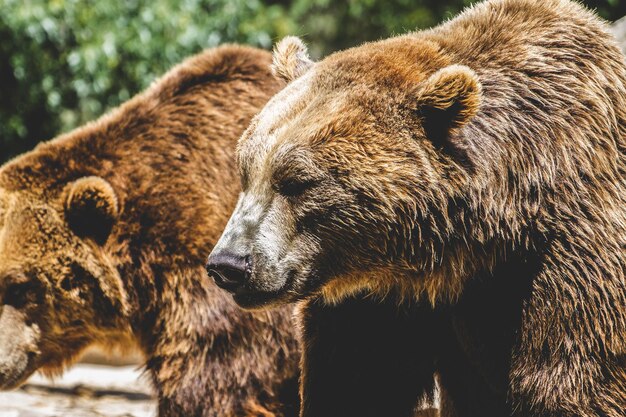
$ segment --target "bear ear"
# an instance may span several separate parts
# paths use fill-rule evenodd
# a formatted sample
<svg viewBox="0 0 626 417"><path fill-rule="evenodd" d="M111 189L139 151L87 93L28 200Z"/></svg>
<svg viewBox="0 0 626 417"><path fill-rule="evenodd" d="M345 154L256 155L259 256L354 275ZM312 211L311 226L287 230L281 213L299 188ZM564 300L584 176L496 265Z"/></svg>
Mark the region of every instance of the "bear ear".
<svg viewBox="0 0 626 417"><path fill-rule="evenodd" d="M288 82L295 80L307 72L312 67L314 63L309 57L307 48L300 38L293 36L284 37L274 48L273 55L272 71L275 76Z"/></svg>
<svg viewBox="0 0 626 417"><path fill-rule="evenodd" d="M65 216L71 230L78 236L82 238L90 238L102 245L106 242L119 213L118 199L111 185L101 177L84 177L69 185L65 198Z"/></svg>
<svg viewBox="0 0 626 417"><path fill-rule="evenodd" d="M452 65L439 70L422 83L418 91L418 109L423 119L424 128L430 140L439 145L445 146L446 141L454 131L468 123L478 112L481 100L481 86L477 76L470 68L460 65Z"/></svg>

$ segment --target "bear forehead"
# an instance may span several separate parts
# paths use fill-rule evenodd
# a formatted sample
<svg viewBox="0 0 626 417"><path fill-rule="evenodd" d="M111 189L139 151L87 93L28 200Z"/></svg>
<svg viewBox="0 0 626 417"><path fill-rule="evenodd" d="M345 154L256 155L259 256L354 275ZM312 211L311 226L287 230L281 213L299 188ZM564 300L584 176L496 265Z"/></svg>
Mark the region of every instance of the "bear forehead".
<svg viewBox="0 0 626 417"><path fill-rule="evenodd" d="M284 101L280 101L281 97L266 110L251 127L241 145L239 157L240 167L244 172L252 174L257 178L270 178L274 170L285 162L289 162L304 155L306 151L332 137L347 126L357 132L359 125L354 123L363 119L358 116L360 110L354 106L351 99L341 95L327 94L317 95L310 83L286 97Z"/></svg>
<svg viewBox="0 0 626 417"><path fill-rule="evenodd" d="M413 87L440 68L450 65L450 59L442 52L440 47L435 43L415 34L369 43L332 54L317 65L317 78L316 82L319 89L349 90L356 86L365 86L370 88L373 94L380 94L389 90L403 90Z"/></svg>
<svg viewBox="0 0 626 417"><path fill-rule="evenodd" d="M317 98L343 92L348 97L357 88L361 94L363 87L382 86L384 90L392 88L401 90L406 82L413 83L419 82L438 69L449 64L449 60L441 52L439 47L433 42L410 35L366 44L333 54L315 65L301 77L295 80L271 99L253 123L255 133L270 133L291 116L295 115ZM376 95L382 91L371 91Z"/></svg>
<svg viewBox="0 0 626 417"><path fill-rule="evenodd" d="M410 92L416 90L420 82L438 69L449 64L449 60L440 51L438 46L432 42L409 35L394 39L370 43L330 55L273 97L253 122L242 138L240 145L240 165L244 172L262 173L258 176L265 178L271 175L273 161L284 158L294 146L318 143L335 136L360 138L363 129L367 129L366 119L394 118L393 108L410 96Z"/></svg>
<svg viewBox="0 0 626 417"><path fill-rule="evenodd" d="M268 161L285 149L285 145L296 143L307 137L307 131L314 129L310 120L305 124L303 120L312 101L321 101L320 92L313 88L312 82L315 74L314 69L290 84L273 98L253 121L241 139L239 153L241 168L245 171L258 173L265 171Z"/></svg>
<svg viewBox="0 0 626 417"><path fill-rule="evenodd" d="M11 235L16 234L16 228L24 231L28 231L37 234L58 233L60 229L65 229L62 225L64 224L62 210L60 202L50 200L24 190L16 191L10 191L0 188L0 226L5 230L7 225L11 225Z"/></svg>

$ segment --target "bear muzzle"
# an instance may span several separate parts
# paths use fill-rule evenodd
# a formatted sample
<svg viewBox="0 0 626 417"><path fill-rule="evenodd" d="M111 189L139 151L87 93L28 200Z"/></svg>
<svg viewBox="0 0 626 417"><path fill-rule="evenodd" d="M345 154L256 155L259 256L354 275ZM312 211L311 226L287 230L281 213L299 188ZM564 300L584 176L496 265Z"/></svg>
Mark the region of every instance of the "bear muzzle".
<svg viewBox="0 0 626 417"><path fill-rule="evenodd" d="M33 372L36 367L34 362L37 355L37 342L40 336L38 327L34 324L28 325L25 321L22 313L9 305L0 306L0 390L7 390L15 388L22 384L27 377Z"/></svg>
<svg viewBox="0 0 626 417"><path fill-rule="evenodd" d="M221 288L230 292L235 293L245 285L250 278L252 268L250 256L242 256L229 253L220 252L211 255L206 266L209 276L213 278L216 284Z"/></svg>

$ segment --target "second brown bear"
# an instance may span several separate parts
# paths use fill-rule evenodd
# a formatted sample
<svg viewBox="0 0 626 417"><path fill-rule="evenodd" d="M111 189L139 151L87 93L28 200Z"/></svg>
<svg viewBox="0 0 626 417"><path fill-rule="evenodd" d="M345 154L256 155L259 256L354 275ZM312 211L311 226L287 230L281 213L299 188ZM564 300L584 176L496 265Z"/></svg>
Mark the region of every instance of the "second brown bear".
<svg viewBox="0 0 626 417"><path fill-rule="evenodd" d="M47 143L0 168L0 389L14 388L37 370L49 375L60 374L87 347L96 344L111 348L137 345L146 358L145 367L157 390L160 417L295 417L298 412L298 350L291 320L290 306L275 312L246 313L206 277L203 260L223 229L239 192L234 156L237 139L255 113L283 85L270 74L271 55L264 51L238 46L226 46L202 53L179 65L143 93L98 120Z"/></svg>

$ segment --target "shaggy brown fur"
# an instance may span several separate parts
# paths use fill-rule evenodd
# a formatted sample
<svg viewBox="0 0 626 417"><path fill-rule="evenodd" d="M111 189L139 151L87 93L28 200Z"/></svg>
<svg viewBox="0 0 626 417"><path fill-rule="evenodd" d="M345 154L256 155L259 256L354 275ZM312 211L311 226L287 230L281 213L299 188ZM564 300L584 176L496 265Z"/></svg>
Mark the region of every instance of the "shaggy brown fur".
<svg viewBox="0 0 626 417"><path fill-rule="evenodd" d="M309 298L300 311L305 343L303 389L303 416L408 416L412 396L432 390L432 373L440 374L444 416L623 417L626 404L626 62L605 24L578 4L565 0L492 0L476 6L455 19L433 29L362 46L333 55L315 65L274 97L243 136L239 155L244 189L233 215L212 256L230 252L249 260L246 281L232 290L240 305L257 306ZM383 330L382 342L358 320L372 320L372 308L379 320L372 327ZM396 317L384 309L389 302L402 303ZM386 300L378 306L367 293ZM300 50L281 45L278 51ZM277 56L277 63L294 61Z"/></svg>
<svg viewBox="0 0 626 417"><path fill-rule="evenodd" d="M223 229L240 189L233 161L236 141L251 118L281 86L270 73L271 54L250 48L228 45L193 57L168 73L150 89L99 120L45 144L5 165L0 172L0 298L0 387L15 387L37 369L47 374L58 374L87 346L97 343L109 347L137 343L146 356L146 367L158 391L160 416L294 416L297 412L297 348L290 321L290 308L253 314L242 312L229 297L207 279L202 264Z"/></svg>

